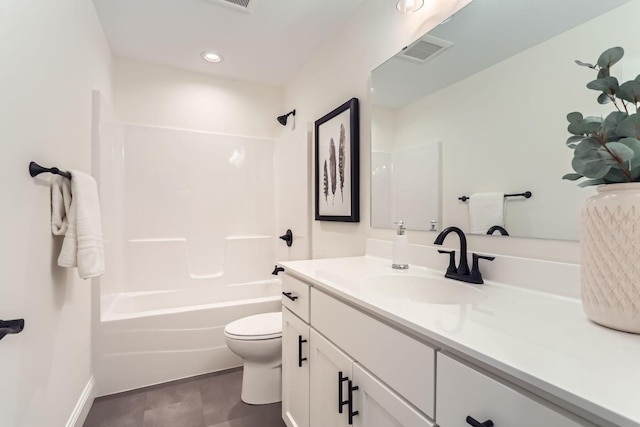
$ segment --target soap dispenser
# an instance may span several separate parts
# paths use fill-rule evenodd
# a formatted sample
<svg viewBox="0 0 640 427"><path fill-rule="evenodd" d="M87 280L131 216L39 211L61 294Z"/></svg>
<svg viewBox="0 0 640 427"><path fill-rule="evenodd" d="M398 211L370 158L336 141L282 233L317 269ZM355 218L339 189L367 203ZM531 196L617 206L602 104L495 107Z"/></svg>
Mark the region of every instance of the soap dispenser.
<svg viewBox="0 0 640 427"><path fill-rule="evenodd" d="M405 233L406 228L404 226L403 221L398 221L393 223L398 226L396 235L393 243L392 258L392 268L404 270L409 268L408 261L409 253L409 249L407 237Z"/></svg>

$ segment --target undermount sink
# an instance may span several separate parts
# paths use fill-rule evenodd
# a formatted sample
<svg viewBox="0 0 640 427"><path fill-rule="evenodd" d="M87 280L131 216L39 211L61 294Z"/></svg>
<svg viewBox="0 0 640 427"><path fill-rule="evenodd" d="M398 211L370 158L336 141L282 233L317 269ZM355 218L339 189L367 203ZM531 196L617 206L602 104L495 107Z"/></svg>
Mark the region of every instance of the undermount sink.
<svg viewBox="0 0 640 427"><path fill-rule="evenodd" d="M365 286L367 290L390 298L401 299L430 304L469 304L478 302L486 299L486 295L480 290L475 288L471 285L451 280L419 276L405 275L384 275L367 278L365 281Z"/></svg>

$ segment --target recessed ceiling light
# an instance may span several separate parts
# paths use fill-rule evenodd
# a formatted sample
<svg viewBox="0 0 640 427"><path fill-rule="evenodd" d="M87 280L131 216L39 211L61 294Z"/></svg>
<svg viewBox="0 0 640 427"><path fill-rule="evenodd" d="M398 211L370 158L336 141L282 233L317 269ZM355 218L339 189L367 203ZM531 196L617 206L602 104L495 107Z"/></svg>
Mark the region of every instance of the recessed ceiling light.
<svg viewBox="0 0 640 427"><path fill-rule="evenodd" d="M213 63L221 62L223 58L222 57L222 56L212 51L205 51L201 53L201 55L205 61Z"/></svg>
<svg viewBox="0 0 640 427"><path fill-rule="evenodd" d="M421 8L422 8L424 4L424 0L399 0L396 6L399 11L403 13L408 14L415 12Z"/></svg>

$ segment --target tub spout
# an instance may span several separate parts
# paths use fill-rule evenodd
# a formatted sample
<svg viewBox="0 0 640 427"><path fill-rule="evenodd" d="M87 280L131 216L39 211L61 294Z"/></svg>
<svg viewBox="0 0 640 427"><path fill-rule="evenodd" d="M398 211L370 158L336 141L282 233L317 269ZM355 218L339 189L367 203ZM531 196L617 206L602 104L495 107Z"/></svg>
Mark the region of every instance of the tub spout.
<svg viewBox="0 0 640 427"><path fill-rule="evenodd" d="M282 267L278 267L276 264L274 271L271 273L274 275L278 275L279 272L282 272L286 270Z"/></svg>

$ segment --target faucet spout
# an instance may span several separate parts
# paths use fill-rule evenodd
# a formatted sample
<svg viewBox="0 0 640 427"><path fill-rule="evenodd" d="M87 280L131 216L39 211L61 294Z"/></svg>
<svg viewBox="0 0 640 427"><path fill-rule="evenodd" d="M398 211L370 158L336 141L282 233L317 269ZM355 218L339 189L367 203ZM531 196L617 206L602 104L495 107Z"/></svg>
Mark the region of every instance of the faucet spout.
<svg viewBox="0 0 640 427"><path fill-rule="evenodd" d="M461 229L457 227L452 226L446 228L439 233L434 242L435 245L442 245L447 235L453 232L457 234L460 242L460 261L457 270L457 275L469 275L469 268L467 258L467 242L466 237L464 233Z"/></svg>

